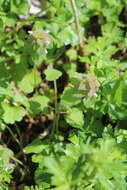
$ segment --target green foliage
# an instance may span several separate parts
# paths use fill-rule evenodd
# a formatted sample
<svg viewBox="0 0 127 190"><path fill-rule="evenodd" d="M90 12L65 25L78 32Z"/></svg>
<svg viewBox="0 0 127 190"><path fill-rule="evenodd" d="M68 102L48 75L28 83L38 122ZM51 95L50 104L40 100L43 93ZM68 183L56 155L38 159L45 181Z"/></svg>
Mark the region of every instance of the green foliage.
<svg viewBox="0 0 127 190"><path fill-rule="evenodd" d="M1 186L0 188L2 188L2 183L3 185L3 189L4 187L4 182L10 182L11 178L12 178L11 173L13 172L14 168L15 165L13 164L11 164L10 159L13 159L14 155L12 151L9 149L1 145L0 146L0 182Z"/></svg>
<svg viewBox="0 0 127 190"><path fill-rule="evenodd" d="M74 127L79 128L81 128L82 130L84 123L84 118L83 113L80 109L76 108L73 108L69 111L71 112L67 114L65 118L67 122L67 123Z"/></svg>
<svg viewBox="0 0 127 190"><path fill-rule="evenodd" d="M38 86L41 81L40 77L39 76L36 71L37 70L32 70L31 72L29 69L29 73L26 73L24 77L23 75L23 77L18 83L19 88L26 93L31 93L36 86Z"/></svg>
<svg viewBox="0 0 127 190"><path fill-rule="evenodd" d="M33 116L35 116L40 113L46 114L44 113L46 113L46 109L48 106L49 98L48 98L45 96L36 95L31 98L30 99L30 111Z"/></svg>
<svg viewBox="0 0 127 190"><path fill-rule="evenodd" d="M18 189L13 183L19 184L20 182L14 181L18 179L17 169L21 178L21 182L24 187L24 190L103 190L127 190L127 169L126 165L127 155L127 134L126 130L127 116L127 56L126 58L127 45L126 22L127 18L126 11L127 1L121 0L102 0L98 1L92 0L69 0L47 0L41 1L39 6L42 10L38 13L33 15L29 14L30 4L25 0L1 0L0 3L0 190L11 190ZM36 186L27 186L27 173L34 177L32 184ZM36 163L35 168L31 172L32 162ZM30 155L32 159L30 162Z"/></svg>
<svg viewBox="0 0 127 190"><path fill-rule="evenodd" d="M37 186L33 187L34 186L29 187L27 186L23 189L26 190L45 190L40 186L41 187Z"/></svg>
<svg viewBox="0 0 127 190"><path fill-rule="evenodd" d="M22 119L25 114L25 112L23 108L22 107L18 107L14 106L16 107L10 105L7 103L3 102L2 104L3 112L4 110L3 116L3 120L7 123L13 124L14 123L17 121L23 120Z"/></svg>
<svg viewBox="0 0 127 190"><path fill-rule="evenodd" d="M105 137L95 141L94 143L85 143L81 142L80 144L67 144L65 149L62 148L62 144L55 145L53 152L48 153L48 150L46 149L48 154L46 155L44 152L44 148L41 152L35 151L39 148L36 147L36 150L33 149L33 152L40 153L40 159L37 159L38 155L35 161L35 154L33 157L33 161L39 163L39 169L37 169L35 178L37 181L37 176L41 178L40 184L50 183L58 189L62 190L63 188L68 189L75 189L77 190L90 187L94 189L104 189L104 190L117 188L121 190L122 189L126 189L127 185L125 180L126 174L126 154L123 153L123 148L120 147L113 138ZM59 153L59 157L58 155L57 151ZM43 141L42 144L43 147ZM42 154L42 159L41 157Z"/></svg>
<svg viewBox="0 0 127 190"><path fill-rule="evenodd" d="M58 79L62 74L61 72L55 69L47 69L45 70L46 80L49 81L54 81Z"/></svg>

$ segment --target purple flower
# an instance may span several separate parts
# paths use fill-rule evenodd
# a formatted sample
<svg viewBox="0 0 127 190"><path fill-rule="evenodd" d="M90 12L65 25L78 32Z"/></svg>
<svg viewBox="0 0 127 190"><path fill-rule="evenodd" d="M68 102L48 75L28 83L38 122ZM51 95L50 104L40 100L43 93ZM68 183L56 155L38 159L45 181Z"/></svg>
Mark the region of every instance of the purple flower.
<svg viewBox="0 0 127 190"><path fill-rule="evenodd" d="M28 31L28 32L31 36L33 33L33 31Z"/></svg>
<svg viewBox="0 0 127 190"><path fill-rule="evenodd" d="M50 40L46 40L44 43L46 44L44 45L49 45L50 44Z"/></svg>

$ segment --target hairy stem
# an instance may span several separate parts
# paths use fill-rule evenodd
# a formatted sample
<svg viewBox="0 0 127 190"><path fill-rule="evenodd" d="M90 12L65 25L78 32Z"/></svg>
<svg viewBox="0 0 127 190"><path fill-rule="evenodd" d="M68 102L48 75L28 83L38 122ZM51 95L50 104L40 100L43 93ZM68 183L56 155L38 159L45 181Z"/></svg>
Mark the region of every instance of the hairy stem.
<svg viewBox="0 0 127 190"><path fill-rule="evenodd" d="M84 45L84 40L83 36L81 32L81 28L79 19L78 12L75 0L71 0L71 3L73 12L75 19L75 23L78 36L79 40L80 51L81 51L82 56L88 56L88 54L85 49L84 47L85 43ZM89 65L86 63L85 64L85 69L88 70L89 69Z"/></svg>
<svg viewBox="0 0 127 190"><path fill-rule="evenodd" d="M80 48L83 54L84 51L84 42L83 37L81 33L81 28L79 18L76 4L75 0L71 0L71 3L73 12L75 19L75 23L76 27L79 40L79 41Z"/></svg>

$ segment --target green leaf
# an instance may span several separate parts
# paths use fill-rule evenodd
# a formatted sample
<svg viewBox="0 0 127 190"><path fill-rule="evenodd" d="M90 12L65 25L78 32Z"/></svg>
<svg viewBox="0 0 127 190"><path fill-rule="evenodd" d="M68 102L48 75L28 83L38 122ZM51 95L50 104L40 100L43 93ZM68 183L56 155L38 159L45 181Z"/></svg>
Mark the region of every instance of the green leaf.
<svg viewBox="0 0 127 190"><path fill-rule="evenodd" d="M11 0L11 11L19 15L23 15L28 13L26 12L28 12L30 7L29 8L29 3L25 0Z"/></svg>
<svg viewBox="0 0 127 190"><path fill-rule="evenodd" d="M68 113L65 117L66 120L68 124L72 126L73 127L77 128L81 128L82 129L84 125L84 118L83 113L80 109L76 108L72 108L70 112L71 113Z"/></svg>
<svg viewBox="0 0 127 190"><path fill-rule="evenodd" d="M21 121L25 114L25 111L22 107L18 106L12 106L9 104L4 102L3 101L2 106L4 112L3 115L3 119L6 123L10 124L14 124L16 121Z"/></svg>
<svg viewBox="0 0 127 190"><path fill-rule="evenodd" d="M37 184L42 187L44 187L42 189L38 189L38 190L42 190L45 189L43 190L50 188L51 180L52 175L48 173L43 169L41 168L37 168L35 172L35 177L34 178L36 182L36 184ZM43 157L44 159L44 156Z"/></svg>
<svg viewBox="0 0 127 190"><path fill-rule="evenodd" d="M6 125L1 119L0 121L0 131L4 131L6 127Z"/></svg>
<svg viewBox="0 0 127 190"><path fill-rule="evenodd" d="M66 53L66 54L71 61L73 61L77 59L77 51L74 49L69 49Z"/></svg>
<svg viewBox="0 0 127 190"><path fill-rule="evenodd" d="M18 85L21 89L23 91L26 93L31 93L35 87L37 87L41 81L41 79L38 73L34 69L25 74L21 81L18 82Z"/></svg>
<svg viewBox="0 0 127 190"><path fill-rule="evenodd" d="M69 182L70 182L67 177L67 173L68 175L70 171L69 172L70 166L74 165L73 164L72 159L63 160L63 162L62 163L56 159L52 157L46 157L44 161L45 164L48 169L48 172L49 170L52 175L53 173L52 182L52 183L58 187L56 189L62 190L64 188L68 190L70 190L70 186Z"/></svg>
<svg viewBox="0 0 127 190"><path fill-rule="evenodd" d="M11 27L15 25L16 21L16 16L12 14L8 14L7 16L3 16L1 17L5 28L5 26Z"/></svg>
<svg viewBox="0 0 127 190"><path fill-rule="evenodd" d="M114 24L112 23L106 23L106 24L101 26L103 27L101 28L103 36L105 36L109 41L114 42L118 42L122 41L123 37L122 34L123 36L123 31Z"/></svg>
<svg viewBox="0 0 127 190"><path fill-rule="evenodd" d="M125 84L124 84L122 80L118 80L115 85L113 90L114 102L118 105L120 105L122 102L123 92L123 88Z"/></svg>
<svg viewBox="0 0 127 190"><path fill-rule="evenodd" d="M34 97L30 98L30 110L31 108L30 112L31 110L33 114L36 115L38 113L42 113L46 110L44 109L47 108L49 100L50 99L45 96L44 96L36 95L38 96L35 95Z"/></svg>
<svg viewBox="0 0 127 190"><path fill-rule="evenodd" d="M27 145L28 146L24 148L24 151L26 154L31 153L40 153L44 148L44 146L41 140L37 139L35 139L31 144Z"/></svg>
<svg viewBox="0 0 127 190"><path fill-rule="evenodd" d="M59 176L60 175L62 171L61 170L61 164L60 166L59 162L57 162L54 158L50 157L46 157L45 162L45 164L50 170L54 175L58 175Z"/></svg>
<svg viewBox="0 0 127 190"><path fill-rule="evenodd" d="M72 28L73 27L68 25L67 27L63 28L62 29L60 32L59 34L58 32L58 37L61 42L66 45L72 44L76 44L78 42L78 38L74 27Z"/></svg>
<svg viewBox="0 0 127 190"><path fill-rule="evenodd" d="M65 108L71 107L81 102L82 95L77 89L77 88L66 87L64 90L64 91L61 97L61 102L60 103L61 107L67 107Z"/></svg>
<svg viewBox="0 0 127 190"><path fill-rule="evenodd" d="M27 97L20 93L16 93L18 94L14 94L13 97L14 101L17 103L19 103L23 105L27 108L29 108L30 107L29 100Z"/></svg>
<svg viewBox="0 0 127 190"><path fill-rule="evenodd" d="M3 31L3 25L4 27L3 21L4 20L0 19L0 31Z"/></svg>
<svg viewBox="0 0 127 190"><path fill-rule="evenodd" d="M46 80L50 81L54 81L61 77L62 74L63 73L55 69L47 69L45 70Z"/></svg>
<svg viewBox="0 0 127 190"><path fill-rule="evenodd" d="M0 158L2 158L4 163L4 164L8 164L10 160L9 161L10 157L13 157L13 152L9 149L5 147L4 148L1 144L0 146Z"/></svg>

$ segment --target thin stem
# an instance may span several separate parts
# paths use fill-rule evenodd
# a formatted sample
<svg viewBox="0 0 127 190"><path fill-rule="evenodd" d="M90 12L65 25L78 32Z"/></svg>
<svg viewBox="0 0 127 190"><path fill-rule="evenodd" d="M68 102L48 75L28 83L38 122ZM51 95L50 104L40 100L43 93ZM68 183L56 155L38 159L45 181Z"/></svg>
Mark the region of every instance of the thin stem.
<svg viewBox="0 0 127 190"><path fill-rule="evenodd" d="M57 99L57 92L58 94L57 89L57 84L55 79L54 83L54 87L55 95L55 109L57 106L57 102L58 104Z"/></svg>
<svg viewBox="0 0 127 190"><path fill-rule="evenodd" d="M58 91L57 90L57 85L56 81L57 80L53 81L54 85L55 97L55 107L54 118L53 125L50 137L52 138L54 136L55 130L57 134L58 132L58 128L59 114L58 104L57 97L58 99L57 95Z"/></svg>
<svg viewBox="0 0 127 190"><path fill-rule="evenodd" d="M19 146L20 146L20 142L19 141L15 136L11 129L7 126L6 127L12 136Z"/></svg>
<svg viewBox="0 0 127 190"><path fill-rule="evenodd" d="M24 159L25 163L27 160L26 156L23 151L23 144L21 134L18 126L17 125L16 123L15 126L17 133L19 137L19 145L20 149L23 154Z"/></svg>
<svg viewBox="0 0 127 190"><path fill-rule="evenodd" d="M58 133L58 125L59 117L59 113L58 100L56 99L58 99L57 95L58 93L57 89L57 85L56 81L54 81L54 85L55 95L55 125L56 133Z"/></svg>
<svg viewBox="0 0 127 190"><path fill-rule="evenodd" d="M78 35L80 48L82 52L83 54L84 52L84 42L83 37L81 33L81 28L79 18L76 4L75 0L71 0L71 2L73 13L75 18L75 22Z"/></svg>
<svg viewBox="0 0 127 190"><path fill-rule="evenodd" d="M18 127L16 123L15 126L17 133L19 137L20 144L20 148L23 149L23 147L22 138Z"/></svg>
<svg viewBox="0 0 127 190"><path fill-rule="evenodd" d="M34 63L34 83L35 89L35 93L37 93L37 84L36 71L36 65Z"/></svg>
<svg viewBox="0 0 127 190"><path fill-rule="evenodd" d="M23 156L25 164L22 164L24 168L26 173L29 175L29 170L26 164L27 160L27 158L23 151L23 144L21 134L18 126L17 125L16 123L15 126L17 133L19 137L19 143L20 151Z"/></svg>
<svg viewBox="0 0 127 190"><path fill-rule="evenodd" d="M17 143L20 147L20 142L15 136L11 129L7 126L6 127L10 133L11 135ZM12 156L11 158L18 163L23 166L24 166L24 169L25 167L23 163L19 160Z"/></svg>
<svg viewBox="0 0 127 190"><path fill-rule="evenodd" d="M71 0L71 3L73 12L75 19L75 23L77 31L77 34L79 39L79 43L81 54L84 56L88 56L88 54L85 49L84 47L85 43L84 45L84 40L83 36L81 32L81 27L79 19L78 12L75 0ZM89 68L89 66L86 62L85 65L84 64L86 70L90 69Z"/></svg>

